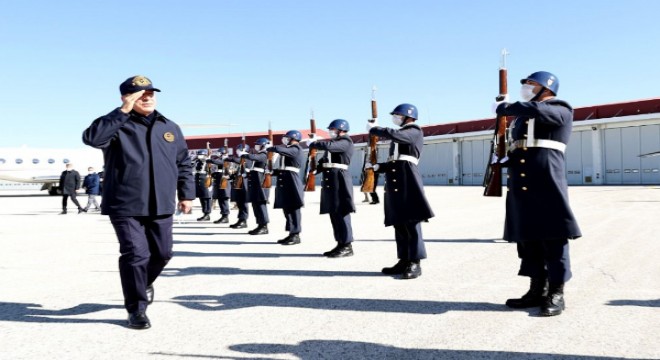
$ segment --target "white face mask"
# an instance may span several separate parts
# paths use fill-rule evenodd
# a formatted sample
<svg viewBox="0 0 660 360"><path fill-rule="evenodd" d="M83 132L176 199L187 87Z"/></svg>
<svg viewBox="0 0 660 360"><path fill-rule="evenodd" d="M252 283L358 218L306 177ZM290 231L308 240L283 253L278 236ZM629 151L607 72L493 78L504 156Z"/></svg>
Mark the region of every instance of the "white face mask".
<svg viewBox="0 0 660 360"><path fill-rule="evenodd" d="M520 90L520 94L521 98L525 101L529 101L535 97L537 95L533 93L534 86L530 84L523 84Z"/></svg>
<svg viewBox="0 0 660 360"><path fill-rule="evenodd" d="M206 157L203 155L198 155L197 158L199 159L203 159Z"/></svg>
<svg viewBox="0 0 660 360"><path fill-rule="evenodd" d="M284 145L288 145L289 143L289 138L285 136L286 137L282 137L282 142Z"/></svg>
<svg viewBox="0 0 660 360"><path fill-rule="evenodd" d="M335 130L331 130L333 131L329 131L329 137L332 139L334 139L338 137L338 132Z"/></svg>
<svg viewBox="0 0 660 360"><path fill-rule="evenodd" d="M400 126L403 124L404 118L402 115L392 115L392 121L396 126Z"/></svg>
<svg viewBox="0 0 660 360"><path fill-rule="evenodd" d="M261 145L255 145L254 148L256 151L260 151L261 149Z"/></svg>

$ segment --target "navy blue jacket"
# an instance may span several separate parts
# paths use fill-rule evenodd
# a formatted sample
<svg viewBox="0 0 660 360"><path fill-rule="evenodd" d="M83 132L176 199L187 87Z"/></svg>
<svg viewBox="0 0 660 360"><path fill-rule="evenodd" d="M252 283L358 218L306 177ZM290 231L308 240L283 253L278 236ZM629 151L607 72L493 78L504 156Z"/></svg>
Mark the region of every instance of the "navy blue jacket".
<svg viewBox="0 0 660 360"><path fill-rule="evenodd" d="M205 160L195 159L193 162L193 166L195 169L194 176L195 188L196 194L195 192L196 197L202 199L206 199L211 198L211 191L206 186L206 180L208 176L207 171L207 164Z"/></svg>
<svg viewBox="0 0 660 360"><path fill-rule="evenodd" d="M301 177L304 170L303 166L305 163L305 155L299 143L292 145L278 145L267 149L268 152L273 152L278 153L281 157L279 162L280 166L274 173L277 177L277 182L275 194L274 208L280 208L290 210L294 210L300 208L304 205L304 188ZM284 170L283 167L291 167L300 169L298 173L292 171Z"/></svg>
<svg viewBox="0 0 660 360"><path fill-rule="evenodd" d="M79 173L75 170L66 170L61 173L59 185L62 191L62 195L68 195L75 194L78 189L80 188L81 182Z"/></svg>
<svg viewBox="0 0 660 360"><path fill-rule="evenodd" d="M246 178L248 185L249 198L251 202L259 202L263 203L267 202L270 189L263 189L262 185L265 175L264 171L253 171L254 168L265 170L267 162L267 151L263 151L253 154L247 154L243 155L246 159L250 161L251 165L247 168L248 172L248 176Z"/></svg>
<svg viewBox="0 0 660 360"><path fill-rule="evenodd" d="M378 173L385 173L384 193L385 225L388 226L400 224L420 222L432 218L434 214L426 198L421 177L418 166L408 161L393 159L387 162L379 164ZM370 130L370 135L376 135L384 139L391 139L390 156L394 155L394 148L398 145L398 154L411 156L420 159L423 147L423 132L417 124L408 124L398 129L375 127Z"/></svg>
<svg viewBox="0 0 660 360"><path fill-rule="evenodd" d="M344 135L331 140L322 140L316 141L310 144L310 148L314 148L320 150L325 150L325 153L320 160L316 172L322 174L322 181L320 214L335 213L345 215L355 211L355 207L353 199L353 188L351 175L349 169L330 168L322 167L326 163L343 164L349 166L352 158L354 148L352 139L348 136Z"/></svg>
<svg viewBox="0 0 660 360"><path fill-rule="evenodd" d="M569 203L564 152L559 150L539 147L522 147L508 153L508 170L505 229L503 238L512 241L532 241L577 238L582 235ZM510 126L511 140L525 140L532 135L535 139L552 140L565 144L569 141L572 129L573 110L569 104L562 100L552 99L542 102L519 102L500 105L497 109L497 115L517 116ZM530 119L534 119L534 134L528 133Z"/></svg>
<svg viewBox="0 0 660 360"><path fill-rule="evenodd" d="M236 171L233 176L230 200L233 202L242 203L246 203L251 201L248 191L248 181L247 174L241 172L240 164L241 160L241 157L234 155L235 156L230 156L224 161L228 161L238 165L236 167ZM238 189L233 187L235 183L239 177L245 175L243 178L242 187ZM246 171L251 165L251 161L247 159L244 164Z"/></svg>
<svg viewBox="0 0 660 360"><path fill-rule="evenodd" d="M98 174L96 173L91 173L93 174L88 174L84 179L82 187L86 189L86 194L93 195L99 195L100 193L100 178Z"/></svg>
<svg viewBox="0 0 660 360"><path fill-rule="evenodd" d="M176 197L180 200L192 200L196 197L192 174L192 169L186 143L179 126L156 111L150 115L150 120L134 112L125 114L118 108L97 119L83 132L83 143L103 150L104 158L104 176L102 214L117 216L152 216L173 214L176 209Z"/></svg>

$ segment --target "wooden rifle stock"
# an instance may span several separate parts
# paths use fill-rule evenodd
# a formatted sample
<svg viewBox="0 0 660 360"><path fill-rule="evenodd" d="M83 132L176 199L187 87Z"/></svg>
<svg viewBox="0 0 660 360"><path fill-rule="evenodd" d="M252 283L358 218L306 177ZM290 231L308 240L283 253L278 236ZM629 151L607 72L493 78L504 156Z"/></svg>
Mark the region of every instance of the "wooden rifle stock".
<svg viewBox="0 0 660 360"><path fill-rule="evenodd" d="M262 183L262 188L267 189L271 188L272 186L273 159L274 153L269 151L267 155L267 160L266 169L263 182ZM272 130L269 125L268 136L270 144L273 144L273 134Z"/></svg>
<svg viewBox="0 0 660 360"><path fill-rule="evenodd" d="M375 172L373 168L363 168L363 180L361 188L361 192L366 193L371 193L375 191ZM368 147L368 156L365 156L365 166L367 162L372 164L372 165L377 163L377 147L378 137L374 135L369 135ZM372 92L371 109L372 115L372 119L367 121L374 123L377 119L377 104Z"/></svg>
<svg viewBox="0 0 660 360"><path fill-rule="evenodd" d="M309 192L315 192L315 183L316 163L316 159L317 149L313 148L309 149L306 171L306 178L304 191ZM312 113L312 117L310 120L310 128L311 134L309 134L310 138L316 134L316 127L315 120Z"/></svg>
<svg viewBox="0 0 660 360"><path fill-rule="evenodd" d="M239 168L236 174L236 178L234 182L234 189L242 189L243 187L243 179L244 181L243 175L245 172L245 167L246 159L242 156L240 160ZM246 145L246 141L245 136L243 136L242 143L242 147L243 151L245 151Z"/></svg>
<svg viewBox="0 0 660 360"><path fill-rule="evenodd" d="M506 116L497 116L496 118L495 130L493 139L491 142L491 157L488 162L483 184L484 188L484 196L493 197L502 197L502 165L499 161L506 156L506 137L507 120ZM499 70L499 95L496 101L502 101L508 92L507 85L507 71L505 63L506 54L506 50L502 50L502 65Z"/></svg>
<svg viewBox="0 0 660 360"><path fill-rule="evenodd" d="M206 166L206 172L207 176L205 180L205 187L208 188L211 186L212 178L212 167L211 163L207 163ZM210 160L211 155L211 151L210 142L207 141L207 155Z"/></svg>
<svg viewBox="0 0 660 360"><path fill-rule="evenodd" d="M221 179L220 184L220 189L224 190L227 188L229 175L229 171L230 163L228 162L223 160L223 170ZM225 151L229 152L228 151L228 141L226 138L224 141L224 145Z"/></svg>

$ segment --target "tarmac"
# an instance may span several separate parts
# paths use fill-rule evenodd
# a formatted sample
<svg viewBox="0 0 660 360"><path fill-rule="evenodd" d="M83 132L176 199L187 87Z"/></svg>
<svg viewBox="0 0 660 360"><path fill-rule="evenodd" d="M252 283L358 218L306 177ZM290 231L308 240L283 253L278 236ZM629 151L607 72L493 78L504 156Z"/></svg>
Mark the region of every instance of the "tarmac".
<svg viewBox="0 0 660 360"><path fill-rule="evenodd" d="M0 359L615 359L660 359L660 186L600 187L570 187L570 199L584 236L570 243L574 278L565 286L566 310L561 316L537 317L538 309L513 310L504 306L505 299L525 294L529 279L517 276L518 262L515 245L501 240L504 217L504 198L484 198L481 187L426 187L426 192L436 216L422 226L429 257L422 262L423 276L413 280L402 280L380 274L381 268L397 262L393 228L383 226L383 206L362 203L363 195L355 188L357 212L353 215L355 257L328 259L320 254L335 246L328 215L319 215L319 192L306 194L301 245L281 246L275 242L285 236L283 213L270 209L269 235L251 236L246 232L256 224L251 216L248 229L233 230L224 225L194 221L201 214L198 200L193 214L177 218L174 230L174 257L155 284L155 300L147 312L153 325L148 331L127 329L118 269L119 246L108 218L97 213L77 214L70 202L68 215L58 215L62 198L30 193L0 192ZM237 212L232 210L231 219L235 223ZM219 218L217 209L211 220Z"/></svg>

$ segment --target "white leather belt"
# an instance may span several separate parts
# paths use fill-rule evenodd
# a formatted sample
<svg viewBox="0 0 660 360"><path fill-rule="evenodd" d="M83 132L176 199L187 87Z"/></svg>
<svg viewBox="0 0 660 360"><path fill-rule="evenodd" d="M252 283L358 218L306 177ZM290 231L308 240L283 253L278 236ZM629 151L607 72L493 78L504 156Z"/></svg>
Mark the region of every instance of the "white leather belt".
<svg viewBox="0 0 660 360"><path fill-rule="evenodd" d="M334 163L323 163L322 166L324 168L337 168L341 169L346 170L348 169L348 165L344 164Z"/></svg>
<svg viewBox="0 0 660 360"><path fill-rule="evenodd" d="M517 149L522 148L537 147L541 148L545 148L557 150L564 153L566 148L566 144L558 141L542 139L523 139L514 141L510 144L509 151L511 152Z"/></svg>
<svg viewBox="0 0 660 360"><path fill-rule="evenodd" d="M405 155L399 154L396 160L403 161L407 161L412 163L416 165L418 165L419 161L419 159L409 155Z"/></svg>
<svg viewBox="0 0 660 360"><path fill-rule="evenodd" d="M262 168L254 168L250 169L250 171L254 171L262 173L264 172L264 169Z"/></svg>
<svg viewBox="0 0 660 360"><path fill-rule="evenodd" d="M285 166L285 167L281 169L284 170L293 172L298 173L299 173L300 169L295 167L289 166Z"/></svg>

